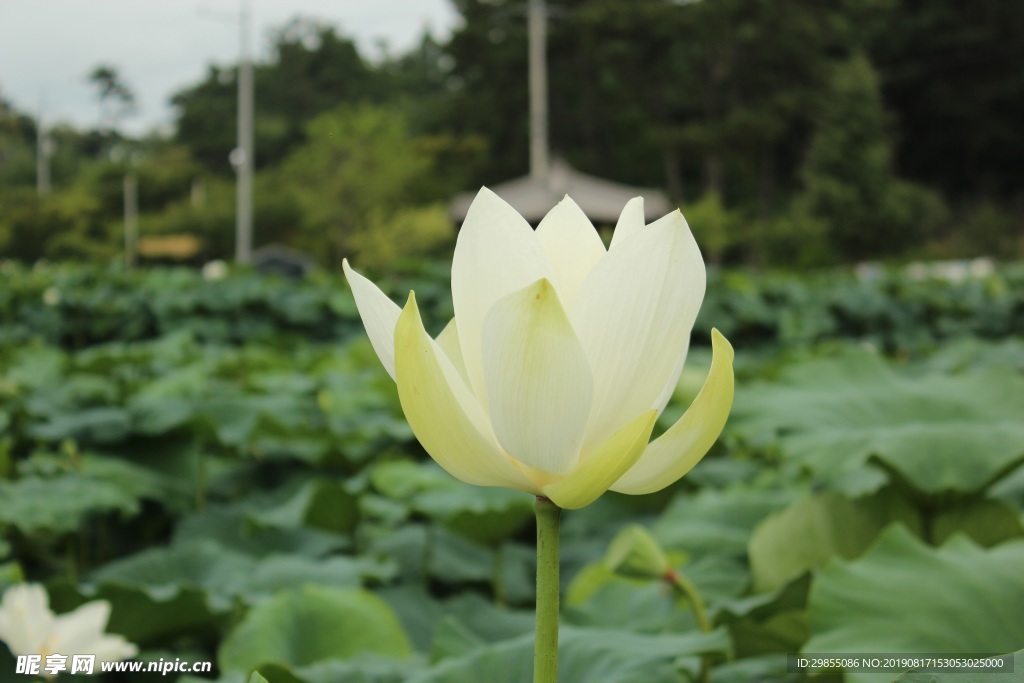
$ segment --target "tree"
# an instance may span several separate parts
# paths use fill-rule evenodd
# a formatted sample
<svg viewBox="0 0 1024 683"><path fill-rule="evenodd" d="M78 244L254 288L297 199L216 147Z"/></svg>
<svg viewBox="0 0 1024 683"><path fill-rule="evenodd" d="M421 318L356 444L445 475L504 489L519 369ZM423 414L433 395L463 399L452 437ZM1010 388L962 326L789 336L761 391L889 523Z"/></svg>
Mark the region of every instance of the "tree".
<svg viewBox="0 0 1024 683"><path fill-rule="evenodd" d="M120 120L136 111L136 100L134 94L122 78L116 67L108 64L102 64L95 67L89 74L87 80L96 88L100 114L100 128L113 129Z"/></svg>
<svg viewBox="0 0 1024 683"><path fill-rule="evenodd" d="M891 152L885 130L885 118L878 77L869 60L862 52L835 66L830 86L818 111L818 120L803 175L810 212L826 222L830 243L839 261L845 261L888 255L897 255L925 235L930 225L941 219L943 211L940 201L933 194L909 183L898 181L891 170Z"/></svg>
<svg viewBox="0 0 1024 683"><path fill-rule="evenodd" d="M295 20L274 34L270 60L254 67L256 160L261 169L277 165L296 147L305 141L305 127L313 118L343 103L380 102L387 97L389 77L370 67L362 58L352 40L337 33L333 27L305 20ZM205 168L225 177L234 174L227 157L236 144L237 88L237 68L210 68L203 82L173 95L172 103L177 109L176 141L187 147Z"/></svg>
<svg viewBox="0 0 1024 683"><path fill-rule="evenodd" d="M423 249L452 235L452 228L444 212L417 211L435 198L423 194L428 178L435 170L433 159L425 147L409 135L403 118L389 109L365 104L341 107L321 115L308 124L306 132L307 142L292 153L279 170L279 180L301 207L302 225L292 242L321 257L332 266L340 266L342 258L360 250L374 249L381 241L367 238L364 233L382 229L390 222L401 225L406 234L396 236L398 240ZM366 260L376 260L377 253L366 253Z"/></svg>

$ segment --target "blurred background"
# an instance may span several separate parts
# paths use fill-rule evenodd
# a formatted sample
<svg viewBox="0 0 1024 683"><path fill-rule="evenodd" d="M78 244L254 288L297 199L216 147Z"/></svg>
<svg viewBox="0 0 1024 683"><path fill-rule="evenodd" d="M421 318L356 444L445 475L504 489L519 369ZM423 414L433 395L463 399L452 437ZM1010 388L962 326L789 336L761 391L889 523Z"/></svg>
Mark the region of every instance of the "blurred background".
<svg viewBox="0 0 1024 683"><path fill-rule="evenodd" d="M432 464L404 421L394 385L371 349L339 266L346 256L399 302L414 288L425 324L435 334L454 316L449 284L452 247L470 198L486 183L535 223L568 192L607 236L625 200L642 194L649 221L680 205L709 265L707 291L682 375L655 433L673 426L700 390L711 363L710 330L716 326L736 348L736 403L722 436L693 472L661 492L639 498L612 493L562 518L562 682L574 683L955 683L973 676L850 670L813 678L791 666L793 653L1016 653L1017 682L1024 662L1024 118L1024 3L1002 0L279 0L0 0L0 591L39 582L58 615L98 599L112 606L107 629L140 647L140 662L211 662L210 670L176 671L162 681L245 683L256 668L272 683L530 683L536 548L531 495L462 484ZM0 604L0 683L18 679L11 631L25 620ZM648 566L652 544L707 612ZM634 524L652 535L638 561L616 536ZM59 678L147 683L154 673Z"/></svg>
<svg viewBox="0 0 1024 683"><path fill-rule="evenodd" d="M6 3L0 16L0 251L6 259L108 262L124 255L125 176L133 176L142 258L201 262L235 256L236 178L242 168L238 129L240 27L248 27L253 85L252 246L279 244L302 250L322 266L337 267L343 253L368 266L446 246L455 232L450 203L457 193L518 178L531 170L527 3L512 0L397 3L255 3L244 21L237 3ZM1014 257L1021 253L1024 93L1020 72L1024 10L1014 3L881 0L822 2L564 0L546 7L547 148L551 159L577 171L621 184L658 189L684 211L709 259L716 263L803 267L876 259Z"/></svg>

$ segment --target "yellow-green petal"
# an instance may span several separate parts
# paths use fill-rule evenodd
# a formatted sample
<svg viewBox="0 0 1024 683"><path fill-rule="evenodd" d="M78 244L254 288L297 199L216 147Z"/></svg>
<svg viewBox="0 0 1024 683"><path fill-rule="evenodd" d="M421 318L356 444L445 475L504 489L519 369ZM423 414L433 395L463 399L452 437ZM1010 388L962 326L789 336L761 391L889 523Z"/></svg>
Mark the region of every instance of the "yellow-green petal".
<svg viewBox="0 0 1024 683"><path fill-rule="evenodd" d="M553 285L546 279L542 279L498 301L487 314L482 329L484 372L491 423L498 441L506 453L522 463L547 472L565 474L574 468L580 453L594 395L594 386L589 363Z"/></svg>
<svg viewBox="0 0 1024 683"><path fill-rule="evenodd" d="M712 331L713 359L709 374L700 392L687 411L671 428L650 444L640 460L610 488L614 491L635 495L656 492L673 483L686 474L707 452L717 439L727 420L734 397L733 349L723 335L716 328Z"/></svg>
<svg viewBox="0 0 1024 683"><path fill-rule="evenodd" d="M657 417L657 411L651 410L642 414L615 432L581 462L575 471L560 481L543 487L543 494L560 507L567 509L578 509L591 503L601 495L628 470L632 467L643 454Z"/></svg>
<svg viewBox="0 0 1024 683"><path fill-rule="evenodd" d="M414 433L426 451L438 464L455 477L467 483L483 486L502 486L538 493L537 489L498 447L491 434L487 418L476 399L445 354L424 330L414 296L411 292L408 302L399 317L395 332L396 381L402 408Z"/></svg>

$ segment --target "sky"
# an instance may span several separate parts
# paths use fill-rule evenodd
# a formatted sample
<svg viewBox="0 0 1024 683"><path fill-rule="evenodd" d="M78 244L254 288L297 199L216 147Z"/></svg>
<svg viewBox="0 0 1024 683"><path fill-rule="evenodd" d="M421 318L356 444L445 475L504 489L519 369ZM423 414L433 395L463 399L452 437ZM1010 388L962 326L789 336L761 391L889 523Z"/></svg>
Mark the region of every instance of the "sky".
<svg viewBox="0 0 1024 683"><path fill-rule="evenodd" d="M170 126L173 117L168 100L175 91L204 79L208 65L236 63L239 49L238 13L242 0L0 0L0 96L12 102L17 109L36 115L42 106L47 122L67 121L77 126L95 126L99 121L99 108L86 76L96 64L113 64L137 97L138 110L121 128L130 134ZM355 39L364 57L379 56L378 40L385 39L394 54L413 46L426 28L439 38L447 35L459 19L449 0L250 0L255 54L266 57L270 32L298 15L333 23L341 33Z"/></svg>

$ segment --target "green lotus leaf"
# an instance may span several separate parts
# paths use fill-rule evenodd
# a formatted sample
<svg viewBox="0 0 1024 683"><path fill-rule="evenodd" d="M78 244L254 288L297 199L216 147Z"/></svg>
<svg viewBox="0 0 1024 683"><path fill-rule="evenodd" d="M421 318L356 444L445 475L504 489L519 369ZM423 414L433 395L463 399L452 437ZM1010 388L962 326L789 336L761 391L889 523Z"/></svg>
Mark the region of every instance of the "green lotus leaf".
<svg viewBox="0 0 1024 683"><path fill-rule="evenodd" d="M363 590L305 586L279 595L253 609L221 644L218 653L218 661L221 668L228 671L249 671L264 664L275 663L293 666L305 666L329 660L345 660L367 653L403 659L411 654L409 642L396 616L383 600Z"/></svg>
<svg viewBox="0 0 1024 683"><path fill-rule="evenodd" d="M865 351L798 363L785 370L777 381L752 386L738 393L731 424L748 437L773 433L785 459L826 485L855 495L878 489L889 477L907 485L919 496L943 500L976 496L1024 462L1024 378L997 368L955 376L900 374L876 354Z"/></svg>
<svg viewBox="0 0 1024 683"><path fill-rule="evenodd" d="M852 562L833 561L817 574L807 601L812 637L804 647L804 653L995 653L1016 651L1024 642L1024 571L1024 539L1008 541L992 549L983 549L961 535L953 538L941 548L926 546L901 525L891 525L866 554ZM894 675L877 673L847 673L849 683L879 683L890 681Z"/></svg>

